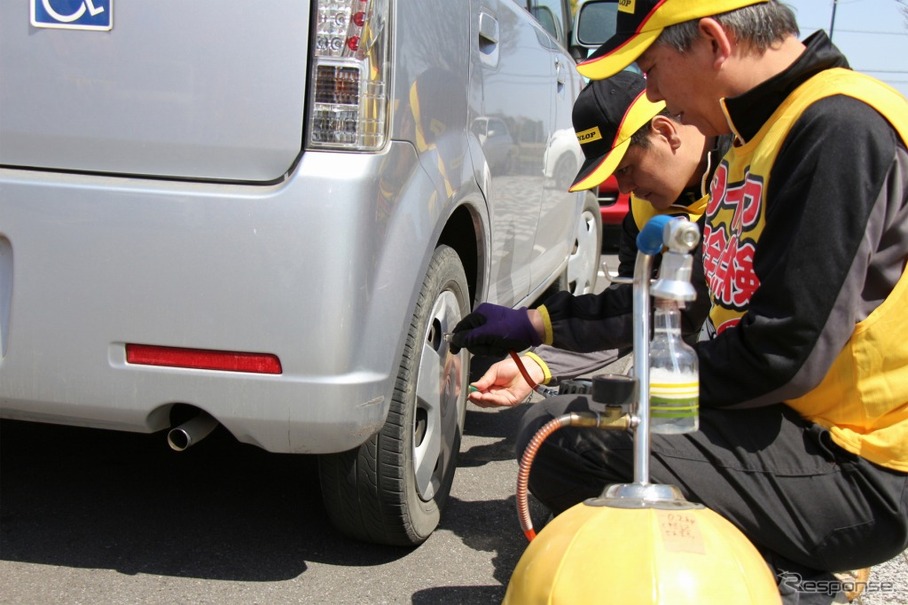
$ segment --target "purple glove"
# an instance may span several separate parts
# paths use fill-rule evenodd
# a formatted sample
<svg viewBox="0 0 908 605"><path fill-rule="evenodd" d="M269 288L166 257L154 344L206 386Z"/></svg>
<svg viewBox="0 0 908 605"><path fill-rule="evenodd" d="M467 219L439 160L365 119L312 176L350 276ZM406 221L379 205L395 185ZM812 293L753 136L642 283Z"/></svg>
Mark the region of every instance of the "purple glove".
<svg viewBox="0 0 908 605"><path fill-rule="evenodd" d="M452 332L450 351L456 354L462 348L466 348L475 354L499 357L507 355L509 351L521 351L530 347L541 344L541 338L530 320L527 308L513 309L503 306L486 303L482 303L455 326Z"/></svg>

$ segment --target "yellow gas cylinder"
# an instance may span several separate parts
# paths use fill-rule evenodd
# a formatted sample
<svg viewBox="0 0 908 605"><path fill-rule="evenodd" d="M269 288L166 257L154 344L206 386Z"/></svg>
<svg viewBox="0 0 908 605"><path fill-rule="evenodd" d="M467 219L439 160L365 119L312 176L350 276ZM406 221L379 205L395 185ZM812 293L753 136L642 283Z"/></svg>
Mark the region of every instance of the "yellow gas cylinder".
<svg viewBox="0 0 908 605"><path fill-rule="evenodd" d="M769 567L753 545L732 524L710 509L688 503L684 506L649 506L630 508L595 505L596 499L574 506L551 521L528 546L512 575L504 600L504 605L564 605L603 604L642 605L652 604L671 605L745 604L764 605L781 602L777 587Z"/></svg>

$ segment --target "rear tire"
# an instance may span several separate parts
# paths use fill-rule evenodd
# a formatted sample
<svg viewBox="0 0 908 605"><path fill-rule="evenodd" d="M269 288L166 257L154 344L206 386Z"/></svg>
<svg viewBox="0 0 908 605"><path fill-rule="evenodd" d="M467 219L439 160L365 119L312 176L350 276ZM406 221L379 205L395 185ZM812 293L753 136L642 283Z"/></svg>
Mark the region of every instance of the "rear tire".
<svg viewBox="0 0 908 605"><path fill-rule="evenodd" d="M466 387L469 361L465 350L453 356L444 337L469 310L469 292L463 266L457 253L446 245L436 249L429 266L409 328L387 419L383 428L355 450L319 457L320 478L324 503L331 521L343 533L358 540L389 545L412 546L422 543L436 529L453 483L466 411Z"/></svg>

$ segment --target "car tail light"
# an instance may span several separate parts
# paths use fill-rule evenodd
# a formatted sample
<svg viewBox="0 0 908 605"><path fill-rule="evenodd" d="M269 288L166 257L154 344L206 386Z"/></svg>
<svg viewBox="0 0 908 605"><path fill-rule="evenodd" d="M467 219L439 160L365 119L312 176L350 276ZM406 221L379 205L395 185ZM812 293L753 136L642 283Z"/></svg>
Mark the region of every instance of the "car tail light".
<svg viewBox="0 0 908 605"><path fill-rule="evenodd" d="M389 0L317 0L316 19L310 89L308 148L372 151L382 148L387 138L388 85L389 63L388 56Z"/></svg>

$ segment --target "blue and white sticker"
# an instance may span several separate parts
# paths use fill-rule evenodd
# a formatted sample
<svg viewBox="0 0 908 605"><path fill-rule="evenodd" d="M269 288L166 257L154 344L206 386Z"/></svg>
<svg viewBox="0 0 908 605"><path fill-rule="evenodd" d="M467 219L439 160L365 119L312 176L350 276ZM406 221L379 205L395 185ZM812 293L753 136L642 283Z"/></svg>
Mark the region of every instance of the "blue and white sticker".
<svg viewBox="0 0 908 605"><path fill-rule="evenodd" d="M34 27L68 29L108 31L112 29L112 0L30 0L31 8L31 23Z"/></svg>

